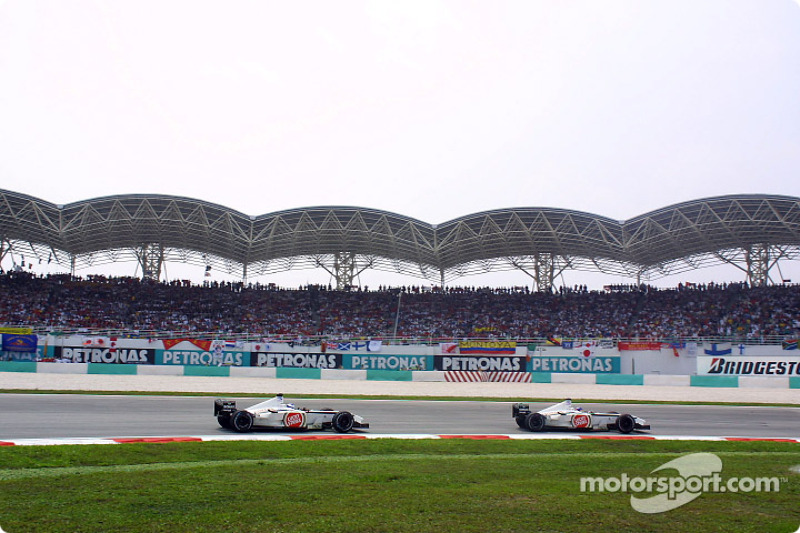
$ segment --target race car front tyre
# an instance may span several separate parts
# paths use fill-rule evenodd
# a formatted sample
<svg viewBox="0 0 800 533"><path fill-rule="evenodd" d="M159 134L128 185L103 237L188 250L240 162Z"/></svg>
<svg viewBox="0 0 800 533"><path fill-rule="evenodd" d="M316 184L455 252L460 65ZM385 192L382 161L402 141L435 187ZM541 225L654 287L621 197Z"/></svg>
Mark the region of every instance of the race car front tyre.
<svg viewBox="0 0 800 533"><path fill-rule="evenodd" d="M355 421L353 416L350 412L342 411L335 414L332 419L331 423L332 427L336 432L341 433L346 433L350 431L353 427Z"/></svg>
<svg viewBox="0 0 800 533"><path fill-rule="evenodd" d="M632 415L628 414L623 414L618 417L617 423L617 428L620 433L627 434L632 432L635 428L635 421Z"/></svg>
<svg viewBox="0 0 800 533"><path fill-rule="evenodd" d="M246 411L237 411L230 417L230 424L232 429L238 432L247 432L252 430L254 419L252 414Z"/></svg>
<svg viewBox="0 0 800 533"><path fill-rule="evenodd" d="M537 413L530 413L526 418L526 425L529 430L533 432L539 432L544 431L546 420L543 414Z"/></svg>
<svg viewBox="0 0 800 533"><path fill-rule="evenodd" d="M523 429L527 429L526 415L518 415L514 418L518 426Z"/></svg>
<svg viewBox="0 0 800 533"><path fill-rule="evenodd" d="M222 414L217 416L217 420L220 426L225 429L231 429L231 419L229 415L227 414Z"/></svg>

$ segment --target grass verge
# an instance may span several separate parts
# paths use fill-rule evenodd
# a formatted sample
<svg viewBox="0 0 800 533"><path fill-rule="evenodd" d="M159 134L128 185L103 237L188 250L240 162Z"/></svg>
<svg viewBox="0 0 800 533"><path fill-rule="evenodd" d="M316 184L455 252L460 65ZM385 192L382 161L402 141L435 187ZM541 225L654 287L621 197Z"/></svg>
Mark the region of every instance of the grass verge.
<svg viewBox="0 0 800 533"><path fill-rule="evenodd" d="M800 475L791 469L800 465L800 448L795 444L759 442L621 441L453 441L346 440L342 441L227 442L0 448L0 525L6 532L227 531L371 532L640 531L725 531L794 532L800 524ZM644 515L631 509L629 492L580 492L581 477L675 475L654 470L668 461L696 451L714 453L723 461L722 477L776 477L781 481L777 492L706 493L673 511Z"/></svg>

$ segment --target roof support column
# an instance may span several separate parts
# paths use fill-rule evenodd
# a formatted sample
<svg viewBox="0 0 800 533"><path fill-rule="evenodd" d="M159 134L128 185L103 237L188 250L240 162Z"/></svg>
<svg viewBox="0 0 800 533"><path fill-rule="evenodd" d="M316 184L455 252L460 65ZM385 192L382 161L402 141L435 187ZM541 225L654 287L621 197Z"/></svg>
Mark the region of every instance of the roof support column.
<svg viewBox="0 0 800 533"><path fill-rule="evenodd" d="M536 252L529 257L527 263L532 262L533 274L524 268L520 261L512 260L511 264L532 278L534 282L534 291L543 292L552 292L553 287L556 276L562 272L566 266L561 266L557 269L558 257L551 253L545 252ZM569 260L565 263L569 266Z"/></svg>
<svg viewBox="0 0 800 533"><path fill-rule="evenodd" d="M160 280L164 258L164 250L163 245L156 243L144 243L136 252L138 262L142 269L142 279L147 279Z"/></svg>
<svg viewBox="0 0 800 533"><path fill-rule="evenodd" d="M750 286L757 287L768 285L770 264L770 249L768 245L761 244L759 245L754 245L749 248L745 249L745 260L747 271L747 280Z"/></svg>
<svg viewBox="0 0 800 533"><path fill-rule="evenodd" d="M555 276L555 260L552 254L548 253L534 253L534 281L536 290L540 292L552 292Z"/></svg>
<svg viewBox="0 0 800 533"><path fill-rule="evenodd" d="M334 254L334 267L335 277L337 284L337 289L342 290L348 290L353 286L355 267L355 252L338 252Z"/></svg>
<svg viewBox="0 0 800 533"><path fill-rule="evenodd" d="M0 273L5 271L2 268L2 262L5 258L12 248L11 242L4 237L0 239Z"/></svg>
<svg viewBox="0 0 800 533"><path fill-rule="evenodd" d="M765 286L774 283L770 274L773 267L777 265L780 259L790 258L790 256L784 248L780 246L763 243L754 245L744 250L747 276L747 280L750 286Z"/></svg>
<svg viewBox="0 0 800 533"><path fill-rule="evenodd" d="M718 253L715 255L721 260L745 272L748 284L752 287L766 286L774 283L770 274L771 269L778 264L780 259L792 259L791 253L784 247L762 243L760 244L755 244L743 249L743 258L744 266L741 265L742 259L728 258Z"/></svg>

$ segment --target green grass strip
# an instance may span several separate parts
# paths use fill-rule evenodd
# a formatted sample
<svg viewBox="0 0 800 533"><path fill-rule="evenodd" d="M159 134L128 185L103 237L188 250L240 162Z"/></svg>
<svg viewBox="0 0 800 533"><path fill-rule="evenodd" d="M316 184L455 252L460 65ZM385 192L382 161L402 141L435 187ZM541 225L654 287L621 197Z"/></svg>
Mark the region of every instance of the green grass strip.
<svg viewBox="0 0 800 533"><path fill-rule="evenodd" d="M150 463L117 465L19 469L0 469L0 481L96 474L107 474L114 475L126 472L151 472L175 469L180 470L195 468L205 468L258 465L263 466L273 466L295 464L315 464L379 462L396 460L415 461L441 459L441 454L405 453L358 456L323 456L265 459L235 459L206 461ZM523 458L535 461L547 461L555 458L572 457L575 453L538 452L530 453L447 454L446 461L460 460L471 461L504 459L513 460ZM637 460L648 457L663 457L684 455L683 453L647 452L638 451L629 453L611 452L590 452L581 455L583 459L613 458L618 459L626 456ZM748 451L740 452L720 452L716 454L722 457L752 456L754 452ZM785 456L789 458L796 458L800 456L800 452L769 452L773 456Z"/></svg>
<svg viewBox="0 0 800 533"><path fill-rule="evenodd" d="M529 441L349 441L225 442L66 447L14 447L0 450L0 464L5 465L0 480L0 526L7 531L68 532L281 532L411 532L416 533L641 531L672 533L679 531L789 532L800 524L800 476L791 469L800 463L800 450L796 445L758 442ZM632 509L628 492L581 492L582 477L647 476L675 457L700 450L717 454L724 463L724 478L752 476L779 477L780 491L765 493L706 493L676 510L658 514L641 514Z"/></svg>

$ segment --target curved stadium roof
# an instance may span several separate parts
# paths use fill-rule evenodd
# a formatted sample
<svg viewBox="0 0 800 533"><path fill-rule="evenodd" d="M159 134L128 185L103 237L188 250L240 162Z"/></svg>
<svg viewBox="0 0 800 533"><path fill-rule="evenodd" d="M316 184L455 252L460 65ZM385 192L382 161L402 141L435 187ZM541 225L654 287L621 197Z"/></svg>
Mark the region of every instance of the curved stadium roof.
<svg viewBox="0 0 800 533"><path fill-rule="evenodd" d="M771 195L735 195L707 198L672 205L623 221L574 210L528 207L479 212L436 225L394 213L366 208L342 206L308 207L250 216L224 206L186 197L142 194L111 196L58 205L20 193L0 189L0 241L5 246L20 241L37 256L84 266L136 259L136 250L146 246L163 248L165 260L215 266L230 273L245 271L250 276L329 264L337 254L346 253L358 257L362 265L438 281L482 272L530 267L547 256L565 268L611 272L633 277L644 271L658 277L740 257L756 247L777 247L785 257L796 258L800 250L800 198Z"/></svg>

